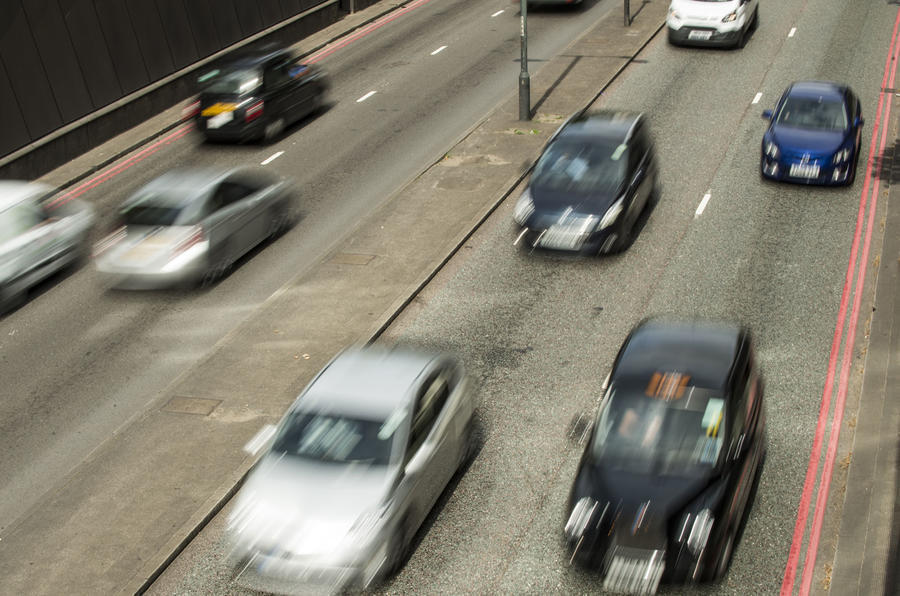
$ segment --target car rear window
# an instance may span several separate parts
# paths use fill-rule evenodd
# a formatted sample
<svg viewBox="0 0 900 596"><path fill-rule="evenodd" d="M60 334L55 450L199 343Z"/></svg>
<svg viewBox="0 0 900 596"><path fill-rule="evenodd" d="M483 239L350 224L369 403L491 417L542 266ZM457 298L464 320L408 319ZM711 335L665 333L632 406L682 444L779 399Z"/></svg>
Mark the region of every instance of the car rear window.
<svg viewBox="0 0 900 596"><path fill-rule="evenodd" d="M592 450L594 459L606 467L661 474L675 474L700 467L713 467L718 460L724 440L726 417L725 400L720 392L690 385L690 377L676 373L658 373L649 379L645 387L630 383L621 387L611 386L597 424Z"/></svg>
<svg viewBox="0 0 900 596"><path fill-rule="evenodd" d="M24 233L32 227L39 223L41 219L37 211L30 204L24 203L20 203L0 212L0 244L5 243Z"/></svg>
<svg viewBox="0 0 900 596"><path fill-rule="evenodd" d="M257 69L247 69L221 70L215 69L200 76L197 81L204 86L204 92L218 94L241 95L256 89L262 82L262 72Z"/></svg>
<svg viewBox="0 0 900 596"><path fill-rule="evenodd" d="M549 190L581 193L602 192L614 192L624 180L627 167L627 147L612 141L599 140L588 143L560 140L551 144L537 162L531 182L533 186Z"/></svg>

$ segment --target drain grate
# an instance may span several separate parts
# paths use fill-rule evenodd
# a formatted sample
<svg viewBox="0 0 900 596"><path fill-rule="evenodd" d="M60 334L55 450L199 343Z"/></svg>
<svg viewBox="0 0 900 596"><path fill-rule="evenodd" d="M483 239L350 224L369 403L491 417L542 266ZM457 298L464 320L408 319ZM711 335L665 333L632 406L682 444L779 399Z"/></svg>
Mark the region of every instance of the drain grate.
<svg viewBox="0 0 900 596"><path fill-rule="evenodd" d="M162 410L168 412L207 416L223 401L221 400L180 396L176 396L169 400Z"/></svg>

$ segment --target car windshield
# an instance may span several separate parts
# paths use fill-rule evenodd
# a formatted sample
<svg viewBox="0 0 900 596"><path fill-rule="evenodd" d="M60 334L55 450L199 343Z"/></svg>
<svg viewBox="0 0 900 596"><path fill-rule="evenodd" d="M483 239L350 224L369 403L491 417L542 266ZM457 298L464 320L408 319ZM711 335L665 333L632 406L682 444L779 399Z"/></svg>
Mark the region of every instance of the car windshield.
<svg viewBox="0 0 900 596"><path fill-rule="evenodd" d="M531 182L533 186L549 190L585 193L616 191L624 179L627 160L626 146L612 141L602 140L593 141L589 144L560 140L551 144L537 162Z"/></svg>
<svg viewBox="0 0 900 596"><path fill-rule="evenodd" d="M393 417L386 420L374 420L324 413L298 411L292 413L273 444L271 451L325 462L346 463L364 463L372 465L385 466L389 463L397 424Z"/></svg>
<svg viewBox="0 0 900 596"><path fill-rule="evenodd" d="M244 94L258 87L262 81L262 73L257 69L221 70L215 69L200 76L197 81L203 85L205 92L216 94Z"/></svg>
<svg viewBox="0 0 900 596"><path fill-rule="evenodd" d="M840 131L847 129L848 121L843 104L839 101L826 100L822 98L789 97L782 106L776 118L776 123L787 126L815 130L831 130Z"/></svg>
<svg viewBox="0 0 900 596"><path fill-rule="evenodd" d="M722 447L725 424L725 401L718 392L682 384L678 389L679 397L648 397L646 391L639 387L611 387L596 426L592 450L593 460L610 469L624 469L635 472L661 474L677 474L700 468L711 468L716 464Z"/></svg>
<svg viewBox="0 0 900 596"><path fill-rule="evenodd" d="M24 203L20 203L0 212L0 245L12 240L19 236L40 222L38 214L28 205Z"/></svg>

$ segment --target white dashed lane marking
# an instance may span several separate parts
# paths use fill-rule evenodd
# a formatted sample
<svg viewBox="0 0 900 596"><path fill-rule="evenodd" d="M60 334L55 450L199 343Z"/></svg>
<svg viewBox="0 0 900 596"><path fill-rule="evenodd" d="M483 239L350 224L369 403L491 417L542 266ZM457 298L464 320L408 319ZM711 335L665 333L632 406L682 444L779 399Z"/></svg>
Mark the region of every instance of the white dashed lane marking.
<svg viewBox="0 0 900 596"><path fill-rule="evenodd" d="M432 57L433 56L441 52L449 46L444 45L431 52Z"/></svg>
<svg viewBox="0 0 900 596"><path fill-rule="evenodd" d="M370 91L355 101L357 102L357 103L365 101L376 93L376 91Z"/></svg>
<svg viewBox="0 0 900 596"><path fill-rule="evenodd" d="M260 161L260 165L266 165L270 163L284 154L284 151L278 151L266 159L261 162Z"/></svg>
<svg viewBox="0 0 900 596"><path fill-rule="evenodd" d="M699 217L704 211L711 197L711 193L708 191L703 197L695 212L695 219Z"/></svg>
<svg viewBox="0 0 900 596"><path fill-rule="evenodd" d="M760 103L759 102L762 96L762 92L757 92L752 102L754 104Z"/></svg>

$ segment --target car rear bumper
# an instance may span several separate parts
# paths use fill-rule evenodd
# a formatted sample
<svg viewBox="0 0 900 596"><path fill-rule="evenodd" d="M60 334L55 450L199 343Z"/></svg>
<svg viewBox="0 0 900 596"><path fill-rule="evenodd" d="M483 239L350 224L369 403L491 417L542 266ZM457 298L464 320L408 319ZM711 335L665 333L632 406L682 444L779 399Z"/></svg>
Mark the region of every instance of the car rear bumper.
<svg viewBox="0 0 900 596"><path fill-rule="evenodd" d="M196 263L191 266L173 271L168 271L144 269L131 269L100 262L96 263L96 269L104 285L111 288L139 290L161 289L182 286L188 286L193 285L201 281L206 271L206 266Z"/></svg>
<svg viewBox="0 0 900 596"><path fill-rule="evenodd" d="M261 118L248 122L233 123L217 128L208 128L205 118L198 118L196 122L196 127L207 139L217 141L244 141L254 139L260 137L263 133L263 119Z"/></svg>

